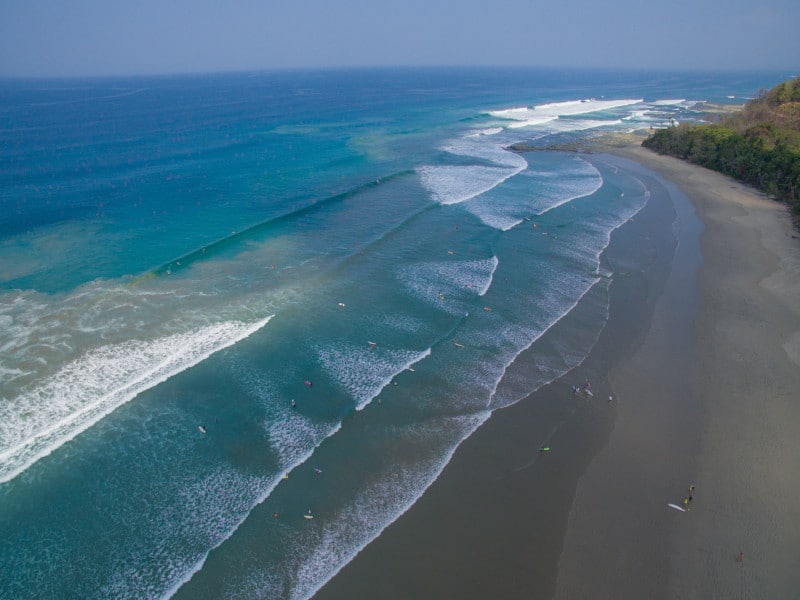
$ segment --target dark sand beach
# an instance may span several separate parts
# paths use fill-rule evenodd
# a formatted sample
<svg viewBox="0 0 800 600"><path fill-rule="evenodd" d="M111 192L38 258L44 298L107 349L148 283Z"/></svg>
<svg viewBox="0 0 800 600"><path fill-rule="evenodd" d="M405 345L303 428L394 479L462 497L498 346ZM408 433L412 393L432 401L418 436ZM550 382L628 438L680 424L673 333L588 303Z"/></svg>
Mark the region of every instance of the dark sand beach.
<svg viewBox="0 0 800 600"><path fill-rule="evenodd" d="M796 443L800 422L800 245L785 208L748 188L712 172L635 147L613 149L614 154L642 164L654 194L645 209L615 233L602 261L613 273L609 321L588 358L578 368L510 408L495 412L490 420L462 445L440 477L413 507L364 550L314 597L319 599L372 598L790 598L800 586L800 570L794 568L796 549L800 546L800 445ZM691 483L696 486L689 513L667 508L669 502L680 504ZM572 385L591 379L594 398L573 396Z"/></svg>

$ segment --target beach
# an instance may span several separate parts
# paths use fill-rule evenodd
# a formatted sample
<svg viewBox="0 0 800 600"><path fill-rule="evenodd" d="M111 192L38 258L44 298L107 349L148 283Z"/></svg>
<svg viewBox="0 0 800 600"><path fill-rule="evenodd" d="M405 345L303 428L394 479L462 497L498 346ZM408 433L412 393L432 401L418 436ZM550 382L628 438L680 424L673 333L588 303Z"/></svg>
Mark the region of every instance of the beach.
<svg viewBox="0 0 800 600"><path fill-rule="evenodd" d="M98 80L91 98L69 83L5 82L1 105L16 120L0 176L6 183L0 254L0 374L0 597L312 598L468 598L641 597L727 589L730 573L774 598L790 587L795 459L791 443L797 350L797 293L780 276L796 246L784 208L716 175L627 146L650 129L698 118L696 97L731 105L772 81L778 74L661 74L443 68L432 71L383 69ZM696 486L689 512L675 511L691 485Z"/></svg>
<svg viewBox="0 0 800 600"><path fill-rule="evenodd" d="M440 477L405 515L392 524L321 590L314 598L376 597L541 598L789 598L800 582L792 564L800 539L798 506L800 450L793 442L800 424L800 408L793 400L800 385L800 286L800 244L785 207L717 173L632 146L609 151L647 167L653 196L643 211L615 232L602 260L614 273L608 322L589 356L579 367L512 407L499 411L460 447ZM590 380L593 397L574 396L571 386ZM692 494L688 513L668 508Z"/></svg>

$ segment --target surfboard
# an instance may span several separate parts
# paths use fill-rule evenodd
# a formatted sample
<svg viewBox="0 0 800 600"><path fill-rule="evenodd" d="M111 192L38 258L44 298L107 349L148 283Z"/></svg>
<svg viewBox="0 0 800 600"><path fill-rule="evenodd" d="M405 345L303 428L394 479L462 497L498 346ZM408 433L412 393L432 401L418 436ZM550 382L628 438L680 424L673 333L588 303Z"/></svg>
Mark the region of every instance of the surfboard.
<svg viewBox="0 0 800 600"><path fill-rule="evenodd" d="M314 518L312 515L304 515L304 517L305 519L310 520Z"/></svg>
<svg viewBox="0 0 800 600"><path fill-rule="evenodd" d="M687 511L683 508L675 504L669 503L668 506L674 509L682 512L686 512Z"/></svg>

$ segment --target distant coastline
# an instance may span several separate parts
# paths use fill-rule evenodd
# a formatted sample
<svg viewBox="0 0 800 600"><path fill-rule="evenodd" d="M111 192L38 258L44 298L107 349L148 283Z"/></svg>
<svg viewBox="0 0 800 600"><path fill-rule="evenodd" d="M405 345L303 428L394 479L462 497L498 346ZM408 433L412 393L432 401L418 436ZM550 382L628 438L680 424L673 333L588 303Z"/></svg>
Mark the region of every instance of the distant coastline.
<svg viewBox="0 0 800 600"><path fill-rule="evenodd" d="M677 157L714 170L754 186L790 206L796 221L800 219L800 77L780 83L768 91L764 91L745 105L743 110L733 115L726 115L714 123L695 125L681 124L656 131L642 142L644 146L659 153Z"/></svg>

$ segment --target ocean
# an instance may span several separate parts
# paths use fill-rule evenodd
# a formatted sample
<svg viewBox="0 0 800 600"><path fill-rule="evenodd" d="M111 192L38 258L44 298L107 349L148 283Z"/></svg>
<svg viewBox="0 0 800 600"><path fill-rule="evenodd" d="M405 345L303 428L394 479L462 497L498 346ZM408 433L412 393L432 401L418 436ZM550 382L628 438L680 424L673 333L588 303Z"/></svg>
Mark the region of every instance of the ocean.
<svg viewBox="0 0 800 600"><path fill-rule="evenodd" d="M462 442L496 411L515 403L581 363L604 327L613 272L602 270L600 258L615 230L636 215L651 195L640 177L610 155L548 150L610 132L623 132L700 119L703 101L739 104L792 74L441 68L302 71L122 78L0 81L0 598L309 598L425 493Z"/></svg>

